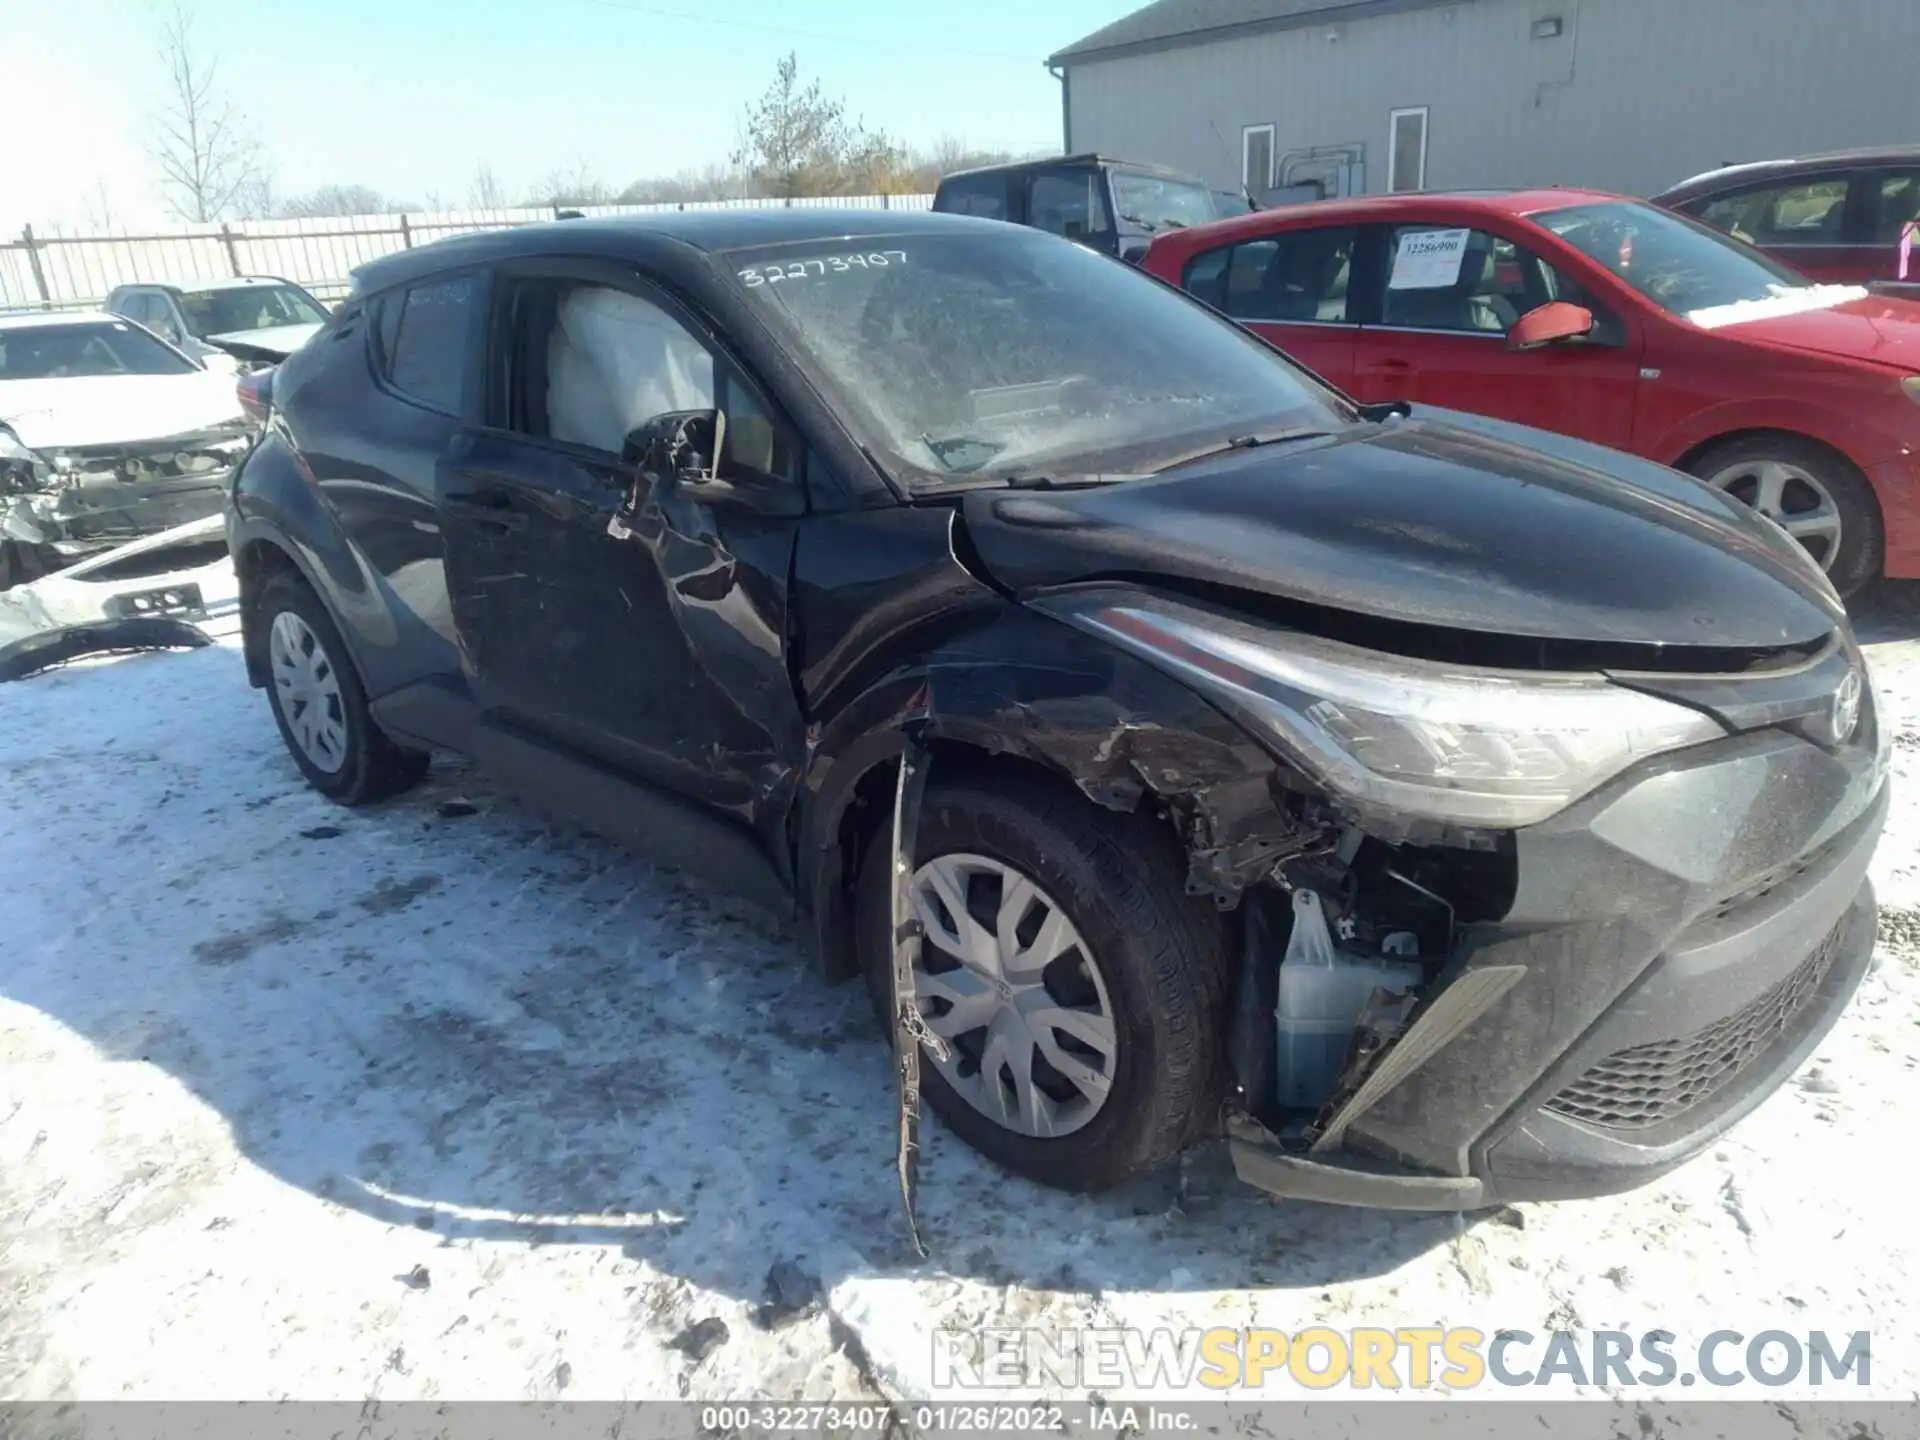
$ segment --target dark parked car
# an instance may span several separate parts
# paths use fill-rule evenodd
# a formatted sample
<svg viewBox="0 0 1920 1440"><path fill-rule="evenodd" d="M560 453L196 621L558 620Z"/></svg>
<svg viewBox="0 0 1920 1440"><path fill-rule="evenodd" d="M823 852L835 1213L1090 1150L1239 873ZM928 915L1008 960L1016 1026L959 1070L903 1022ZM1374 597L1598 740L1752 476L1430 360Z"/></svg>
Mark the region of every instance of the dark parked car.
<svg viewBox="0 0 1920 1440"><path fill-rule="evenodd" d="M1149 276L1037 231L957 217L796 210L588 220L459 238L374 262L323 333L275 374L267 434L240 469L228 524L242 589L246 663L309 783L347 805L396 793L421 777L433 748L466 753L508 787L681 866L810 914L825 977L864 976L885 1013L897 948L927 1030L925 1095L953 1130L1009 1169L1063 1187L1107 1186L1225 1127L1242 1176L1275 1192L1349 1203L1444 1209L1628 1188L1687 1159L1784 1081L1841 1012L1869 961L1875 914L1865 871L1887 811L1887 743L1842 606L1806 553L1735 500L1654 464L1490 419L1348 402L1256 338ZM920 818L893 821L903 754L930 767ZM889 914L896 863L924 944Z"/></svg>
<svg viewBox="0 0 1920 1440"><path fill-rule="evenodd" d="M1729 166L1693 178L1656 197L1654 203L1687 214L1752 245L1817 280L1847 283L1907 281L1912 289L1898 292L1920 297L1920 259L1911 260L1907 276L1900 275L1901 240L1920 220L1920 147L1906 146Z"/></svg>
<svg viewBox="0 0 1920 1440"><path fill-rule="evenodd" d="M1134 263L1143 257L1153 235L1207 222L1253 209L1250 201L1213 190L1201 179L1159 167L1088 154L980 168L943 177L932 204L935 211L1017 223L1053 233Z"/></svg>

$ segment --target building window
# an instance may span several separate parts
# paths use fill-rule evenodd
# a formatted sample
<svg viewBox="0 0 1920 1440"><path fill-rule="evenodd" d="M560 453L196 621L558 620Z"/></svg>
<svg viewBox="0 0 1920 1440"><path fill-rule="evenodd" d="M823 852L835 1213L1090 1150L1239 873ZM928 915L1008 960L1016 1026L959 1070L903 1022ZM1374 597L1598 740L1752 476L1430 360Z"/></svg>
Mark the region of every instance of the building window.
<svg viewBox="0 0 1920 1440"><path fill-rule="evenodd" d="M1424 190L1426 180L1428 107L1393 110L1390 115L1388 193L1403 193Z"/></svg>
<svg viewBox="0 0 1920 1440"><path fill-rule="evenodd" d="M1247 126L1243 131L1243 186L1250 195L1259 196L1274 188L1275 140L1275 125Z"/></svg>

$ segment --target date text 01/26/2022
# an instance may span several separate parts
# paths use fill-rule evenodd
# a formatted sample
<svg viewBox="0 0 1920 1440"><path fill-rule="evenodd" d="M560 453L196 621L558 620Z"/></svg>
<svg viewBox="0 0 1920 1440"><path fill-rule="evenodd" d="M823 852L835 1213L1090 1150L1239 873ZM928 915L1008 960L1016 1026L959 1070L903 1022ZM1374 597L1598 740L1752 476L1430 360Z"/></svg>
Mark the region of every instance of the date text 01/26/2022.
<svg viewBox="0 0 1920 1440"><path fill-rule="evenodd" d="M747 288L756 288L764 284L801 280L876 268L886 268L907 263L907 252L895 251L856 253L805 260L748 267L737 272Z"/></svg>

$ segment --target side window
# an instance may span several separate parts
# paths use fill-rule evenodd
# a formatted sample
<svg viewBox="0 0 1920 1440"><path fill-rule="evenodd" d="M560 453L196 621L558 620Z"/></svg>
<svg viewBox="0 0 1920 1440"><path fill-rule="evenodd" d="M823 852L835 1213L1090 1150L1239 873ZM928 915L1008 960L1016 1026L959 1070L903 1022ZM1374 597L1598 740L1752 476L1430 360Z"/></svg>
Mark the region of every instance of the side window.
<svg viewBox="0 0 1920 1440"><path fill-rule="evenodd" d="M1186 288L1235 319L1244 322L1339 324L1349 322L1348 297L1358 230L1352 227L1297 230L1200 255L1188 266Z"/></svg>
<svg viewBox="0 0 1920 1440"><path fill-rule="evenodd" d="M148 292L147 299L149 319L145 323L159 335L176 345L184 344L185 338L181 324L176 318L173 305L166 295L156 292Z"/></svg>
<svg viewBox="0 0 1920 1440"><path fill-rule="evenodd" d="M145 292L136 292L130 295L123 296L114 308L117 312L150 329L154 328L151 299Z"/></svg>
<svg viewBox="0 0 1920 1440"><path fill-rule="evenodd" d="M1708 202L1694 213L1704 222L1752 245L1775 245L1839 244L1843 241L1849 181L1843 176L1814 181L1772 186L1719 197Z"/></svg>
<svg viewBox="0 0 1920 1440"><path fill-rule="evenodd" d="M449 415L462 415L475 369L478 326L485 313L485 284L481 275L467 274L418 284L384 301L381 329L387 381L398 391L421 404Z"/></svg>
<svg viewBox="0 0 1920 1440"><path fill-rule="evenodd" d="M727 420L719 473L740 470L797 479L796 449L755 390L664 307L629 291L582 283L531 281L518 286L512 300L514 349L508 411L511 429L618 456L630 431L668 411L720 408Z"/></svg>
<svg viewBox="0 0 1920 1440"><path fill-rule="evenodd" d="M1006 221L1009 217L1007 177L1002 173L961 178L948 182L941 187L937 209L946 212Z"/></svg>
<svg viewBox="0 0 1920 1440"><path fill-rule="evenodd" d="M1874 227L1869 239L1873 244L1897 244L1907 228L1920 220L1920 169L1889 172L1881 177L1878 188Z"/></svg>
<svg viewBox="0 0 1920 1440"><path fill-rule="evenodd" d="M1028 224L1074 240L1083 240L1111 232L1113 228L1104 197L1100 173L1096 170L1077 168L1038 172L1030 182L1028 205Z"/></svg>
<svg viewBox="0 0 1920 1440"><path fill-rule="evenodd" d="M1526 249L1505 238L1476 230L1429 226L1399 226L1389 232L1388 281L1381 323L1391 327L1503 336L1522 315L1556 299L1593 308L1579 286Z"/></svg>

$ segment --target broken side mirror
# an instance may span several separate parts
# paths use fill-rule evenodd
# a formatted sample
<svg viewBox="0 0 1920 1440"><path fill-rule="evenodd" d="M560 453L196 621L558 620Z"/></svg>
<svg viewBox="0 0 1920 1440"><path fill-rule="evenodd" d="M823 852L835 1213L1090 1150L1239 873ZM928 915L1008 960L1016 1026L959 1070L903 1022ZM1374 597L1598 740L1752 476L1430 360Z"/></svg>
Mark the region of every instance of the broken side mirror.
<svg viewBox="0 0 1920 1440"><path fill-rule="evenodd" d="M725 415L718 408L667 412L655 416L629 432L622 448L622 467L662 484L697 484L715 480L725 437Z"/></svg>
<svg viewBox="0 0 1920 1440"><path fill-rule="evenodd" d="M725 435L725 413L717 409L662 412L628 432L621 451L621 469L632 478L626 498L607 524L608 533L617 538L629 538L638 527L642 508L652 490L713 484Z"/></svg>
<svg viewBox="0 0 1920 1440"><path fill-rule="evenodd" d="M1595 329L1595 318L1590 310L1567 302L1554 301L1541 306L1520 317L1508 333L1507 345L1510 350L1525 351L1587 338Z"/></svg>

